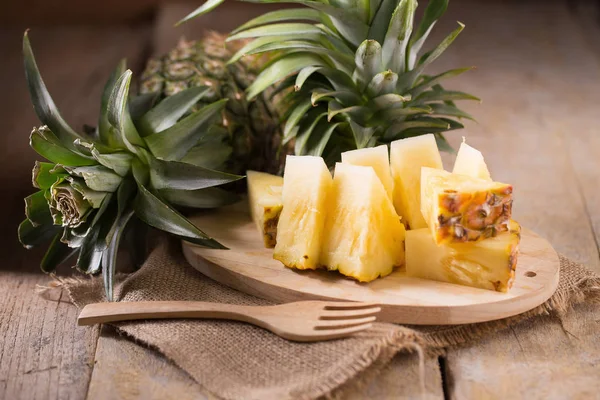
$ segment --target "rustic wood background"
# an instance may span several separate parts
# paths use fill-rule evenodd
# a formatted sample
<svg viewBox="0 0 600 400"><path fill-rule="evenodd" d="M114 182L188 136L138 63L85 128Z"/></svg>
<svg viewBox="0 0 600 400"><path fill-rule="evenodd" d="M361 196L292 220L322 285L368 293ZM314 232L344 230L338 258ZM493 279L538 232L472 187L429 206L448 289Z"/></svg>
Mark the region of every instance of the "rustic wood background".
<svg viewBox="0 0 600 400"><path fill-rule="evenodd" d="M227 30L263 10L234 3L208 17L175 30L171 25L193 7L189 5L167 4L158 7L155 0L85 2L66 0L52 2L10 0L0 15L0 86L3 90L0 99L0 181L3 186L0 207L3 216L2 245L4 259L0 266L0 399L61 398L169 399L174 387L188 388L189 398L208 398L188 376L152 350L136 345L109 329L76 327L76 309L63 297L48 302L34 292L36 285L45 285L50 279L38 271L42 249L25 252L16 241L16 227L23 217L23 197L32 192L29 182L32 163L38 157L28 148L27 137L32 126L37 124L24 83L20 48L24 25L32 27L31 38L44 78L65 118L77 128L96 119L100 90L107 75L119 59L126 55L134 71L140 71L147 56L164 52L182 35L198 37L203 29ZM449 135L455 145L466 134L470 143L484 152L494 177L515 185L515 216L525 226L547 238L556 249L600 272L600 134L598 126L598 106L600 102L600 30L594 2L538 1L453 1L444 23L436 29L438 39L458 19L467 25L465 32L440 62L439 69L476 64L478 70L454 80L453 86L482 97L483 104L467 104L467 110L479 119L464 131ZM566 317L548 316L495 335L472 346L450 350L443 356L426 360L427 399L597 398L600 388L600 328L597 308L582 306ZM357 390L350 398L400 399L419 396L416 356L400 355L371 386ZM130 377L126 387L112 386L115 373ZM60 272L67 275L72 271L65 267Z"/></svg>

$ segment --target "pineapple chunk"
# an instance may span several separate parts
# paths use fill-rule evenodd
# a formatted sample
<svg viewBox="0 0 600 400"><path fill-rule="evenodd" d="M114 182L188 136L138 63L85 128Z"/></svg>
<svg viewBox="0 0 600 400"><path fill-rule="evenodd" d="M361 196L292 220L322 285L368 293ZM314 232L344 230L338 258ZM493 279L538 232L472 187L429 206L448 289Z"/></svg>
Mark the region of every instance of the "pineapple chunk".
<svg viewBox="0 0 600 400"><path fill-rule="evenodd" d="M465 142L464 137L460 147L454 164L453 173L469 176L489 181L492 181L490 174L481 152L470 146Z"/></svg>
<svg viewBox="0 0 600 400"><path fill-rule="evenodd" d="M391 168L394 186L393 200L396 211L401 217L407 229L418 229L427 227L427 224L421 213L421 167L428 167L442 169L442 160L433 134L399 140L392 142L390 152Z"/></svg>
<svg viewBox="0 0 600 400"><path fill-rule="evenodd" d="M283 206L282 201L282 196L283 178L278 176L256 171L247 171L247 178L249 197L249 201L252 218L263 238L265 247L272 248L276 245L276 236L278 220Z"/></svg>
<svg viewBox="0 0 600 400"><path fill-rule="evenodd" d="M512 185L488 181L463 175L453 174L446 171L424 167L422 171L421 206L422 213L437 244L476 241L496 236L500 232L507 231L511 216L512 202Z"/></svg>
<svg viewBox="0 0 600 400"><path fill-rule="evenodd" d="M301 269L316 269L319 265L320 246L322 242L324 225L327 206L332 188L332 177L325 163L321 157L307 156L287 156L284 174L283 195L283 209L280 216L277 228L277 240L273 257L282 262L286 267Z"/></svg>
<svg viewBox="0 0 600 400"><path fill-rule="evenodd" d="M394 267L404 265L404 245L405 229L396 213L383 185L372 168L339 163L335 167L332 196L325 225L325 235L321 255L321 263L331 270L337 270L344 275L354 278L362 282L368 282L391 273Z"/></svg>
<svg viewBox="0 0 600 400"><path fill-rule="evenodd" d="M502 292L507 292L512 285L515 275L520 237L520 228L518 223L511 221L509 231L500 234L493 238L474 243L462 243L438 246L432 238L428 229L411 230L406 233L406 270L407 276L457 284Z"/></svg>
<svg viewBox="0 0 600 400"><path fill-rule="evenodd" d="M389 198L393 200L393 183L391 175L387 145L383 145L373 148L367 148L349 151L345 152L341 154L342 163L355 165L372 167L382 183Z"/></svg>

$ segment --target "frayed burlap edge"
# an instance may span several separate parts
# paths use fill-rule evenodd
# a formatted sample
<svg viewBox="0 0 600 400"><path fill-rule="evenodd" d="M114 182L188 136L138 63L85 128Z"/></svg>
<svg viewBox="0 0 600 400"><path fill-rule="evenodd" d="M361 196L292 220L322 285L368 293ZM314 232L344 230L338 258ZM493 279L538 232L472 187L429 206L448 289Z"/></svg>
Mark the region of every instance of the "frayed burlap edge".
<svg viewBox="0 0 600 400"><path fill-rule="evenodd" d="M516 316L494 321L475 324L441 327L407 327L394 325L395 329L390 331L390 324L376 324L374 329L380 329L388 333L361 355L353 364L337 371L308 392L292 393L295 399L313 399L323 397L330 399L339 399L347 392L367 385L399 352L417 352L419 357L420 383L423 394L425 390L424 367L425 354L439 354L448 348L462 346L540 315L549 315L554 313L560 316L570 310L573 306L585 302L600 304L600 277L591 272L583 275L574 281L567 282L563 287L559 287L553 296L543 304L531 310ZM93 278L55 278L46 286L38 286L35 291L45 297L51 290L64 289L75 306L82 307L74 299L71 292L72 287L90 286L90 290L97 291L96 285L101 285L101 280ZM114 324L118 332L135 341L164 353L159 345L148 343L128 333ZM560 258L561 266L574 263L562 256ZM203 389L218 398L218 394L212 393L199 382ZM124 279L127 275L120 275L117 281ZM180 367L176 360L170 360Z"/></svg>

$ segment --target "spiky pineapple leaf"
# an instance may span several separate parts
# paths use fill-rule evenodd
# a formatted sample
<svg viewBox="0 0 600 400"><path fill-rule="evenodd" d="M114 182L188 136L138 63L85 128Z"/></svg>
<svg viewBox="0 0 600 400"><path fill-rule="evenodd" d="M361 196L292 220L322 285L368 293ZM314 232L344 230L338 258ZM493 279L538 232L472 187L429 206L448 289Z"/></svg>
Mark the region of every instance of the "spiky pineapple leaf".
<svg viewBox="0 0 600 400"><path fill-rule="evenodd" d="M89 227L79 251L76 268L84 273L90 274L94 274L98 272L101 266L102 255L108 244L107 244L105 236L114 222L116 215L114 211L107 213L107 211L111 205L113 194L109 194L103 201L101 206L96 213Z"/></svg>
<svg viewBox="0 0 600 400"><path fill-rule="evenodd" d="M182 238L187 241L201 245L209 248L222 249L227 249L215 240L211 238L199 229L183 216L138 182L138 193L134 202L134 209L136 216L149 225Z"/></svg>
<svg viewBox="0 0 600 400"><path fill-rule="evenodd" d="M446 11L448 4L448 0L430 0L428 3L423 16L416 31L412 36L409 46L409 58L408 65L411 70L413 68L419 52L437 21Z"/></svg>
<svg viewBox="0 0 600 400"><path fill-rule="evenodd" d="M421 103L425 103L437 101L443 101L466 100L481 101L478 97L462 92L458 91L438 90L430 90L424 92L417 96L415 100Z"/></svg>
<svg viewBox="0 0 600 400"><path fill-rule="evenodd" d="M291 133L293 129L297 126L300 121L305 115L308 110L312 108L313 105L310 99L306 99L295 107L291 113L286 121L283 131L283 140L286 144L291 138Z"/></svg>
<svg viewBox="0 0 600 400"><path fill-rule="evenodd" d="M194 190L217 186L244 178L243 176L235 175L208 169L193 165L175 161L165 161L157 159L152 159L150 166L150 183L153 188L158 189Z"/></svg>
<svg viewBox="0 0 600 400"><path fill-rule="evenodd" d="M313 109L307 114L307 118L305 119L300 127L299 133L296 137L296 140L294 146L294 151L296 155L306 155L305 147L308 142L313 131L321 119L327 116L327 113L322 111L324 110L320 107L318 107Z"/></svg>
<svg viewBox="0 0 600 400"><path fill-rule="evenodd" d="M206 13L214 9L224 2L226 0L207 0L204 4L189 14L184 18L178 22L177 22L175 26L178 26L190 20Z"/></svg>
<svg viewBox="0 0 600 400"><path fill-rule="evenodd" d="M28 249L50 240L61 228L52 224L48 224L35 226L27 219L18 226L18 237L21 244Z"/></svg>
<svg viewBox="0 0 600 400"><path fill-rule="evenodd" d="M366 39L370 39L375 40L381 44L384 41L389 24L390 19L390 15L392 15L397 5L398 0L382 0L375 14L372 19L369 31L367 35Z"/></svg>
<svg viewBox="0 0 600 400"><path fill-rule="evenodd" d="M39 189L49 189L56 181L60 176L64 176L66 174L61 174L57 172L53 172L55 164L37 161L35 161L34 167L32 171L32 180L33 186Z"/></svg>
<svg viewBox="0 0 600 400"><path fill-rule="evenodd" d="M61 242L62 232L58 232L54 237L45 254L41 262L40 266L42 271L48 273L55 271L57 266L68 260L72 256L77 252L77 249L71 248L67 245Z"/></svg>
<svg viewBox="0 0 600 400"><path fill-rule="evenodd" d="M248 99L252 99L271 85L283 79L290 74L297 72L306 67L313 66L321 66L325 67L329 65L320 57L316 55L308 53L293 53L277 59L263 70L257 77L247 90L247 95Z"/></svg>
<svg viewBox="0 0 600 400"><path fill-rule="evenodd" d="M297 21L304 20L318 22L320 21L320 13L316 10L304 8L294 8L292 9L276 10L259 16L241 25L232 31L231 34L235 34L241 31L258 26L279 22L291 20Z"/></svg>
<svg viewBox="0 0 600 400"><path fill-rule="evenodd" d="M132 74L131 70L127 70L118 78L112 91L108 103L108 121L117 132L121 141L130 152L134 154L138 153L137 146L144 146L144 141L140 136L130 116L128 108L128 97Z"/></svg>
<svg viewBox="0 0 600 400"><path fill-rule="evenodd" d="M465 68L460 68L447 71L434 76L429 76L425 77L420 83L409 90L408 92L415 97L431 87L437 84L444 79L457 76L463 73L474 69L474 67L467 67Z"/></svg>
<svg viewBox="0 0 600 400"><path fill-rule="evenodd" d="M223 99L204 107L179 122L167 130L153 134L144 138L148 148L156 158L167 160L179 160L185 156L191 148L195 146L202 137L206 134L214 119L221 111L227 102L227 99Z"/></svg>
<svg viewBox="0 0 600 400"><path fill-rule="evenodd" d="M129 172L131 168L131 164L133 157L130 153L122 152L104 153L100 153L100 151L94 147L92 150L92 156L103 166L112 170L122 177L126 176Z"/></svg>
<svg viewBox="0 0 600 400"><path fill-rule="evenodd" d="M34 129L30 136L30 146L41 156L54 163L69 166L85 166L94 165L97 163L93 158L85 156L75 151L65 147L53 133L46 129Z"/></svg>
<svg viewBox="0 0 600 400"><path fill-rule="evenodd" d="M45 190L41 190L26 197L25 200L25 213L27 218L34 226L50 224L53 222L49 207L46 198L45 194Z"/></svg>
<svg viewBox="0 0 600 400"><path fill-rule="evenodd" d="M114 231L111 241L107 248L102 255L102 271L105 293L108 301L114 301L114 283L116 266L118 250L123 232L128 222L134 214L133 209L116 220L111 230Z"/></svg>
<svg viewBox="0 0 600 400"><path fill-rule="evenodd" d="M323 153L335 129L343 123L333 123L333 124L321 122L317 127L315 133L313 133L307 142L305 151L307 155L318 156L322 156Z"/></svg>
<svg viewBox="0 0 600 400"><path fill-rule="evenodd" d="M47 125L55 134L61 143L66 147L70 149L74 148L73 142L81 136L70 127L62 117L51 96L48 91L39 71L31 46L27 30L23 39L23 50L26 78L31 99L36 113L42 124Z"/></svg>
<svg viewBox="0 0 600 400"><path fill-rule="evenodd" d="M439 115L449 116L468 119L474 121L474 117L467 113L452 105L441 103L431 103L429 105L432 110L432 114Z"/></svg>
<svg viewBox="0 0 600 400"><path fill-rule="evenodd" d="M120 139L114 137L115 130L110 128L111 126L108 120L108 105L117 80L126 72L126 59L119 60L120 61L112 72L103 89L103 92L101 97L100 114L98 125L98 133L100 141L104 144L111 147L120 147Z"/></svg>
<svg viewBox="0 0 600 400"><path fill-rule="evenodd" d="M388 69L398 74L400 74L406 71L406 53L413 27L414 14L417 6L416 0L400 0L392 15L389 25L382 47L382 58L384 68Z"/></svg>
<svg viewBox="0 0 600 400"><path fill-rule="evenodd" d="M66 167L67 170L71 175L83 178L86 186L95 191L102 192L112 192L116 191L122 181L122 177L105 167L100 165L95 166L77 167Z"/></svg>
<svg viewBox="0 0 600 400"><path fill-rule="evenodd" d="M177 206L199 208L215 208L236 203L241 199L237 194L217 188L205 188L207 189L191 190L164 189L159 191L160 195L168 202Z"/></svg>
<svg viewBox="0 0 600 400"><path fill-rule="evenodd" d="M164 131L176 124L178 120L184 116L210 89L208 86L196 86L182 91L166 98L140 118L137 125L142 136L147 136Z"/></svg>
<svg viewBox="0 0 600 400"><path fill-rule="evenodd" d="M303 37L306 35L318 35L323 32L317 27L311 24L303 23L278 23L269 25L252 28L242 31L228 37L227 41L230 41L242 39L266 37L271 36L288 36Z"/></svg>

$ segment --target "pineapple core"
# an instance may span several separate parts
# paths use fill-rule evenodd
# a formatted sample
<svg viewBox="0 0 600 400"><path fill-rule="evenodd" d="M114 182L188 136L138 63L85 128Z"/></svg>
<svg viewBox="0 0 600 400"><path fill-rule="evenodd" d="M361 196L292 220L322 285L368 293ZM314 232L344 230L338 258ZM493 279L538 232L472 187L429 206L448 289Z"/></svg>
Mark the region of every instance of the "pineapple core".
<svg viewBox="0 0 600 400"><path fill-rule="evenodd" d="M278 220L283 206L282 201L282 196L283 178L278 176L266 173L248 170L247 177L250 209L252 217L263 239L265 247L270 248L274 247L276 243L276 236Z"/></svg>
<svg viewBox="0 0 600 400"><path fill-rule="evenodd" d="M463 138L463 141L460 147L454 164L453 173L463 175L469 176L489 181L492 180L488 169L481 152L468 145Z"/></svg>
<svg viewBox="0 0 600 400"><path fill-rule="evenodd" d="M405 229L396 213L383 185L372 168L338 163L335 169L333 184L332 199L329 205L325 226L325 232L321 256L321 263L331 270L337 270L344 275L354 278L362 282L368 282L391 273L394 267L404 265L404 245Z"/></svg>
<svg viewBox="0 0 600 400"><path fill-rule="evenodd" d="M436 244L477 241L496 236L497 234L508 230L512 206L512 185L494 182L451 173L446 171L422 167L421 208L423 216L428 223L430 231Z"/></svg>
<svg viewBox="0 0 600 400"><path fill-rule="evenodd" d="M349 151L345 152L341 154L342 163L363 166L372 167L383 185L388 196L392 201L393 197L393 181L391 175L387 145L382 145L374 148L367 148Z"/></svg>
<svg viewBox="0 0 600 400"><path fill-rule="evenodd" d="M493 238L474 243L462 243L438 246L432 238L429 229L414 230L406 232L406 270L407 276L457 284L502 292L506 292L512 285L515 275L520 237L520 227L515 221L511 221L509 231L500 234Z"/></svg>
<svg viewBox="0 0 600 400"><path fill-rule="evenodd" d="M396 209L407 229L415 229L426 228L427 224L421 213L421 167L428 167L442 169L442 160L433 134L421 136L399 140L392 142L390 153L391 168L394 186L393 202Z"/></svg>
<svg viewBox="0 0 600 400"><path fill-rule="evenodd" d="M286 267L301 269L316 269L319 265L320 246L323 240L323 231L327 206L332 188L332 177L325 163L321 157L305 156L287 156L286 160L282 198L283 198L283 206L277 227L277 240L273 257L282 262Z"/></svg>

